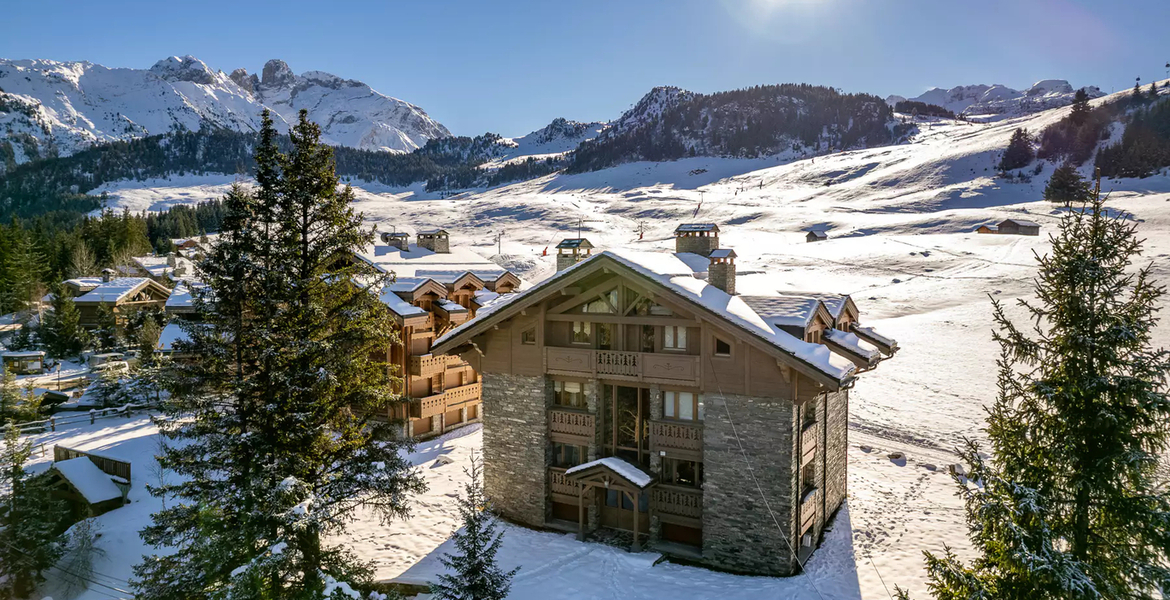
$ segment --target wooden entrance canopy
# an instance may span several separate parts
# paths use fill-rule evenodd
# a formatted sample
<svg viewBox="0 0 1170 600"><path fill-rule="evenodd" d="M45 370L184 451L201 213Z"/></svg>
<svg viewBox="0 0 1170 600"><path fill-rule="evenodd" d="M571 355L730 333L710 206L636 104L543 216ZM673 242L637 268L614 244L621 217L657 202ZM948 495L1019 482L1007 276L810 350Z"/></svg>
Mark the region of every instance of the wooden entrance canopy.
<svg viewBox="0 0 1170 600"><path fill-rule="evenodd" d="M579 484L579 540L585 540L585 511L584 494L593 487L602 487L608 490L617 490L630 499L633 507L633 543L630 550L637 552L641 550L639 538L639 509L642 495L654 482L653 476L635 465L617 457L607 457L572 467L564 473L566 478Z"/></svg>

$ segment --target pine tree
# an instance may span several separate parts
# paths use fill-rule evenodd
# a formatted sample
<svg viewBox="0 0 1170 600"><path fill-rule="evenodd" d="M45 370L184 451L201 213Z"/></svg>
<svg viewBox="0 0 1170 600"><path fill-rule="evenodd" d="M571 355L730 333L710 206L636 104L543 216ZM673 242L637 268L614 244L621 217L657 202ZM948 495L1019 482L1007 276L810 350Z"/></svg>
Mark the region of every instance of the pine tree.
<svg viewBox="0 0 1170 600"><path fill-rule="evenodd" d="M1152 100L1156 99L1158 97L1157 82L1151 82L1148 93L1148 98Z"/></svg>
<svg viewBox="0 0 1170 600"><path fill-rule="evenodd" d="M497 532L498 523L492 514L482 487L480 462L473 454L470 469L464 469L470 480L466 485L458 506L464 526L451 537L458 553L445 555L439 559L451 573L440 575L437 582L429 587L436 600L504 600L508 595L511 580L519 570L503 571L497 564L496 557L502 542L503 532Z"/></svg>
<svg viewBox="0 0 1170 600"><path fill-rule="evenodd" d="M80 324L80 314L67 288L61 284L55 284L52 290L52 310L46 314L41 332L47 346L48 352L52 357L63 358L77 356L85 346L89 335Z"/></svg>
<svg viewBox="0 0 1170 600"><path fill-rule="evenodd" d="M352 190L339 191L330 148L320 143L320 133L304 111L291 133L292 151L287 157L277 150L275 128L266 112L256 154L256 190L234 187L225 198L221 239L198 268L208 290L197 292L195 305L203 323L183 325L191 341L182 350L200 356L198 362L176 366L168 411L188 418L159 423L167 439L186 441L167 448L159 462L185 480L152 490L181 500L154 515L154 523L141 533L148 544L173 547L174 553L148 557L135 571L139 599L219 595L245 598L318 598L336 582L364 582L372 571L345 548L326 544L323 539L342 533L357 506L373 507L386 520L408 515L408 497L425 486L399 452L409 443L399 437L399 426L374 420L395 402L386 366L373 358L394 341L392 321L370 286L379 290L386 279L350 257L373 241L373 231L361 228L361 217L352 212Z"/></svg>
<svg viewBox="0 0 1170 600"><path fill-rule="evenodd" d="M1009 145L1004 154L998 167L1000 171L1009 171L1015 169L1024 167L1031 163L1035 156L1033 151L1031 138L1026 130L1018 127L1014 132L1009 142Z"/></svg>
<svg viewBox="0 0 1170 600"><path fill-rule="evenodd" d="M1083 87L1076 91L1070 113L1069 118L1073 124L1080 128L1087 120L1091 111L1088 94Z"/></svg>
<svg viewBox="0 0 1170 600"><path fill-rule="evenodd" d="M1081 176L1078 170L1069 163L1055 169L1044 191L1044 199L1053 202L1058 202L1068 205L1075 202L1086 202L1090 196L1090 189L1088 184Z"/></svg>
<svg viewBox="0 0 1170 600"><path fill-rule="evenodd" d="M34 592L38 584L44 580L42 573L56 563L64 550L59 532L65 510L60 501L55 499L41 478L30 476L23 468L32 451L31 443L21 441L17 428L10 423L5 431L4 446L0 454L0 549L0 598L27 598Z"/></svg>
<svg viewBox="0 0 1170 600"><path fill-rule="evenodd" d="M94 335L94 341L97 349L103 351L109 351L117 348L120 344L120 336L118 330L117 320L112 308L109 304L103 302L98 306L97 313L97 328Z"/></svg>
<svg viewBox="0 0 1170 600"><path fill-rule="evenodd" d="M1133 89L1132 98L1134 102L1142 102L1144 99L1144 97L1140 87L1140 79L1139 77Z"/></svg>
<svg viewBox="0 0 1170 600"><path fill-rule="evenodd" d="M985 461L976 445L969 442L963 456L972 466L969 476L979 487L960 479L960 492L966 499L969 536L981 556L966 566L947 551L943 557L926 554L931 589L936 598L1160 598L1170 579L1170 493L1161 484L1155 468L1167 447L1170 402L1165 391L1170 352L1153 348L1151 338L1164 288L1150 281L1151 267L1130 268L1143 249L1133 221L1107 210L1097 194L1084 210L1072 210L1063 219L1049 255L1039 259L1040 269L1035 288L1039 303L1020 301L1035 327L1032 337L1011 322L998 302L994 303L1000 347L998 396L989 411L986 430L993 456Z"/></svg>

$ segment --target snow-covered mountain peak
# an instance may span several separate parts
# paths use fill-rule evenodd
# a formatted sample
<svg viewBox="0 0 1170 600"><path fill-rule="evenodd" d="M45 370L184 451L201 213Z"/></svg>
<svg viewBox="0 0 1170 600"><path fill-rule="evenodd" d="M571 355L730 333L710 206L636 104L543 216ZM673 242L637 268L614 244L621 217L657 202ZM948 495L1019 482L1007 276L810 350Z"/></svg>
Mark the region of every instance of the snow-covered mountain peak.
<svg viewBox="0 0 1170 600"><path fill-rule="evenodd" d="M1037 82L1024 91L1016 90L1001 84L988 85L982 84L958 86L949 89L933 88L909 100L940 106L956 113L964 113L970 115L1003 115L1010 116L1028 114L1072 104L1076 90L1067 80L1055 79L1045 79ZM1104 95L1096 86L1084 87L1090 98L1096 98ZM907 98L900 96L890 96L886 101L892 105Z"/></svg>
<svg viewBox="0 0 1170 600"><path fill-rule="evenodd" d="M322 126L323 142L369 150L409 152L425 144L427 140L450 136L450 132L415 105L378 93L364 83L313 70L297 77L285 61L267 61L259 78L240 68L228 75L191 56L172 56L160 60L148 69L111 68L83 61L63 62L48 60L0 60L0 104L12 110L0 110L0 156L10 156L0 167L51 155L68 155L93 144L180 131L196 131L207 128L249 132L259 129L262 109L272 110L278 129L296 121L299 110L308 109L310 119Z"/></svg>
<svg viewBox="0 0 1170 600"><path fill-rule="evenodd" d="M272 59L264 64L260 81L262 87L269 89L289 87L295 83L296 79L295 75L287 63L282 60L276 59Z"/></svg>
<svg viewBox="0 0 1170 600"><path fill-rule="evenodd" d="M204 62L192 56L188 55L183 57L173 56L158 61L148 71L168 81L183 81L208 85L213 85L217 83L217 74L210 69Z"/></svg>

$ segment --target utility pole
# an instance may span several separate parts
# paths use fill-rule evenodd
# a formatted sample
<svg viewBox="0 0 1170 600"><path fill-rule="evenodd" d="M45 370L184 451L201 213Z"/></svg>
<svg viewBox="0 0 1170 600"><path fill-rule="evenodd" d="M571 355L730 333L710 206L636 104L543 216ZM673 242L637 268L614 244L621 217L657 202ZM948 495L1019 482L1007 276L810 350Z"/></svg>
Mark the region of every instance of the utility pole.
<svg viewBox="0 0 1170 600"><path fill-rule="evenodd" d="M497 245L497 255L502 255L502 239L503 231L499 231L496 235Z"/></svg>
<svg viewBox="0 0 1170 600"><path fill-rule="evenodd" d="M645 228L645 221L639 221L638 226L639 240L642 240L644 238Z"/></svg>
<svg viewBox="0 0 1170 600"><path fill-rule="evenodd" d="M576 239L581 239L582 237L583 222L583 218L579 217L578 222L578 238Z"/></svg>

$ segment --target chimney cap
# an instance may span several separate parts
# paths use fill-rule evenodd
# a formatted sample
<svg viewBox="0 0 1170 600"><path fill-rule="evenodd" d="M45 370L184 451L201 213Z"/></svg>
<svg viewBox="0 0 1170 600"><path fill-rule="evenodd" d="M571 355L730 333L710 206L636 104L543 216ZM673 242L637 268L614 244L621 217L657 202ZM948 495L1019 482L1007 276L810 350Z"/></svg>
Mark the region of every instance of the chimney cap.
<svg viewBox="0 0 1170 600"><path fill-rule="evenodd" d="M448 236L449 234L446 230L442 229L427 229L423 230L419 230L416 234L418 236Z"/></svg>
<svg viewBox="0 0 1170 600"><path fill-rule="evenodd" d="M385 232L382 236L389 238L408 238L409 234L405 232Z"/></svg>
<svg viewBox="0 0 1170 600"><path fill-rule="evenodd" d="M685 223L678 225L674 234L697 232L713 232L718 233L719 229L718 225L714 223Z"/></svg>
<svg viewBox="0 0 1170 600"><path fill-rule="evenodd" d="M561 241L556 247L558 249L592 249L595 247L585 238L569 238Z"/></svg>
<svg viewBox="0 0 1170 600"><path fill-rule="evenodd" d="M709 258L714 259L730 259L738 257L733 249L717 249L710 252Z"/></svg>

